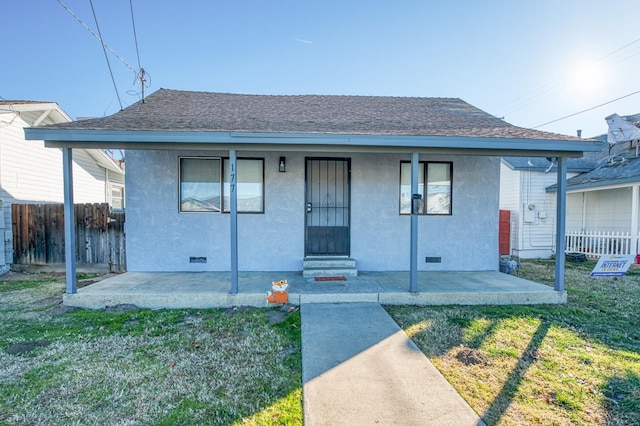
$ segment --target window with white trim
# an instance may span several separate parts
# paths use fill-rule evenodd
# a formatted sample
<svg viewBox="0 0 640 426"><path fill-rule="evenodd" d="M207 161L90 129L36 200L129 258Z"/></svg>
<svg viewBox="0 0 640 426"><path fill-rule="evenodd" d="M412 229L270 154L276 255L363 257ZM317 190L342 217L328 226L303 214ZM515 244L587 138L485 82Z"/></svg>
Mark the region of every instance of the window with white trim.
<svg viewBox="0 0 640 426"><path fill-rule="evenodd" d="M124 210L124 186L115 184L111 184L111 208L115 210Z"/></svg>
<svg viewBox="0 0 640 426"><path fill-rule="evenodd" d="M420 214L429 215L452 215L452 162L425 162L421 161L419 164L418 193L423 201L423 206ZM400 214L410 214L412 197L411 188L411 162L401 162L400 173L400 198L399 202Z"/></svg>
<svg viewBox="0 0 640 426"><path fill-rule="evenodd" d="M229 159L210 157L180 157L180 212L230 212ZM237 196L239 213L264 213L264 159L237 159Z"/></svg>

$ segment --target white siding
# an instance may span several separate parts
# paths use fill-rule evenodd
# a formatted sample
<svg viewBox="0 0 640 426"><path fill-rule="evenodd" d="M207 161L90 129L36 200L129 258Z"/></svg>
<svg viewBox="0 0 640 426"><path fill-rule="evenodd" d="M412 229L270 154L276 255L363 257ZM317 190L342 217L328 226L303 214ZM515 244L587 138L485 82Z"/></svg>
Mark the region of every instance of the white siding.
<svg viewBox="0 0 640 426"><path fill-rule="evenodd" d="M512 170L501 162L500 171L500 209L503 210L515 211L519 209L520 200L519 195L520 195L519 191L520 173L519 171Z"/></svg>
<svg viewBox="0 0 640 426"><path fill-rule="evenodd" d="M567 231L583 231L583 204L586 193L567 193L567 205L566 209L567 213L565 226Z"/></svg>
<svg viewBox="0 0 640 426"><path fill-rule="evenodd" d="M631 202L632 195L630 186L624 188L620 188L586 192L586 224L585 228L592 231L596 230L601 231L620 231L629 232L631 225L631 213L632 209Z"/></svg>
<svg viewBox="0 0 640 426"><path fill-rule="evenodd" d="M500 209L510 211L510 245L512 253L517 253L520 239L520 224L519 220L520 214L520 178L521 172L511 169L501 162L500 167Z"/></svg>
<svg viewBox="0 0 640 426"><path fill-rule="evenodd" d="M555 229L555 194L546 194L546 187L556 182L556 175L537 172L512 170L505 165L501 164L500 208L511 212L511 244L512 254L526 258L539 257L550 257L553 244L553 237Z"/></svg>
<svg viewBox="0 0 640 426"><path fill-rule="evenodd" d="M32 120L38 117L39 113L28 112L17 116L12 113L0 114L0 196L3 200L4 220L4 229L11 231L11 203L51 203L64 201L63 188L62 153L60 149L44 148L44 141L28 141L24 139L24 128L29 125L23 118ZM110 188L105 181L106 171L84 150L73 150L74 202L79 203L107 202L111 200L107 195ZM11 236L9 231L6 246L12 247ZM12 261L12 251L6 255L8 262ZM121 179L115 172L111 172L112 178Z"/></svg>
<svg viewBox="0 0 640 426"><path fill-rule="evenodd" d="M0 181L3 200L7 203L63 202L63 187L62 154L59 149L45 148L43 141L26 141L24 137L23 128L28 125L18 117L11 126L0 128ZM92 202L106 202L105 169L101 167L83 150L73 150L73 157L74 201L79 203Z"/></svg>
<svg viewBox="0 0 640 426"><path fill-rule="evenodd" d="M545 188L558 182L556 173L546 173L535 171L519 171L519 201L516 211L515 218L512 210L512 223L517 223L516 229L512 229L512 252L523 258L545 258L552 255L555 247L556 213L556 193L547 193ZM567 173L567 179L577 174L575 173Z"/></svg>

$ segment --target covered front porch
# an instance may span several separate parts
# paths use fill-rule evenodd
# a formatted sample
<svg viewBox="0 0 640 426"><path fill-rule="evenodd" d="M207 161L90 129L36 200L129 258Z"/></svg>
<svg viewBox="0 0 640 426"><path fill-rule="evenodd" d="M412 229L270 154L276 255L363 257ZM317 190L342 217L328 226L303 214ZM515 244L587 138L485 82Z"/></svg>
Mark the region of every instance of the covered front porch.
<svg viewBox="0 0 640 426"><path fill-rule="evenodd" d="M141 308L159 309L166 308L228 308L236 306L268 307L267 294L273 281L285 279L289 282L288 295L289 304L373 302L392 305L471 305L558 304L566 302L566 291L556 291L552 287L496 271L420 271L417 275L417 292L407 292L411 272L360 272L357 277L335 277L318 282L313 278L303 278L301 271L283 272L239 272L238 277L238 293L230 293L231 272L129 272L106 279L64 295L64 305L95 309L124 304L131 304Z"/></svg>

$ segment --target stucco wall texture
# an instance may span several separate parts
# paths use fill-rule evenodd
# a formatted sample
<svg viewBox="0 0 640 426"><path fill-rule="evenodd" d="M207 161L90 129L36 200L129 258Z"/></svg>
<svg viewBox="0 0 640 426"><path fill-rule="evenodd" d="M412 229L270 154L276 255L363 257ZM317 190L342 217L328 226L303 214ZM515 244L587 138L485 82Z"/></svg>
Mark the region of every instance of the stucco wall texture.
<svg viewBox="0 0 640 426"><path fill-rule="evenodd" d="M264 158L265 214L238 214L238 262L240 271L301 271L304 254L305 198L305 158L351 158L351 255L360 271L409 271L410 217L399 213L399 183L400 161L410 161L410 155L361 153L346 154L238 151L238 158ZM127 150L126 154L127 260L129 271L230 271L229 214L209 213L179 213L179 156L228 157L228 151ZM420 216L419 221L418 269L450 271L498 270L499 158L484 156L420 155L420 161L453 161L452 216ZM286 173L278 172L278 158L286 156ZM207 257L206 263L189 263L192 257ZM425 257L441 257L441 263L425 263Z"/></svg>

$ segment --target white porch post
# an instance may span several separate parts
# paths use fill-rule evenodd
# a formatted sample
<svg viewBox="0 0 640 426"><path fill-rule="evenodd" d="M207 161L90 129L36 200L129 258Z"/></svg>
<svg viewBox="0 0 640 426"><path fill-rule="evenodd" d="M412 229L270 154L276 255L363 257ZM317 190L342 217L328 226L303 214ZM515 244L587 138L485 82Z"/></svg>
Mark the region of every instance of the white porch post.
<svg viewBox="0 0 640 426"><path fill-rule="evenodd" d="M634 255L638 254L638 214L639 208L638 204L639 198L638 193L640 186L636 184L631 187L632 191L632 199L631 230L631 250L630 254Z"/></svg>
<svg viewBox="0 0 640 426"><path fill-rule="evenodd" d="M562 157L557 157L557 192L556 231L556 243L555 266L555 283L554 287L556 291L564 291L565 254L565 237L566 215L566 168L567 170L566 160Z"/></svg>
<svg viewBox="0 0 640 426"><path fill-rule="evenodd" d="M581 226L581 230L582 232L586 231L586 227L587 219L586 221L587 215L587 192L582 192L582 211Z"/></svg>
<svg viewBox="0 0 640 426"><path fill-rule="evenodd" d="M418 200L413 199L414 194L418 194L419 166L419 153L412 153L411 166L411 194L412 194L410 218L411 221L410 230L410 292L418 292L417 279L418 239L418 216L417 211L414 210L414 203L418 203Z"/></svg>
<svg viewBox="0 0 640 426"><path fill-rule="evenodd" d="M230 225L231 271L231 283L230 294L238 294L238 252L237 229L237 164L236 149L229 150L230 184Z"/></svg>
<svg viewBox="0 0 640 426"><path fill-rule="evenodd" d="M76 271L76 252L75 229L75 219L73 189L73 172L72 149L68 147L62 148L63 160L64 198L65 255L66 275L66 294L72 294L77 292Z"/></svg>

